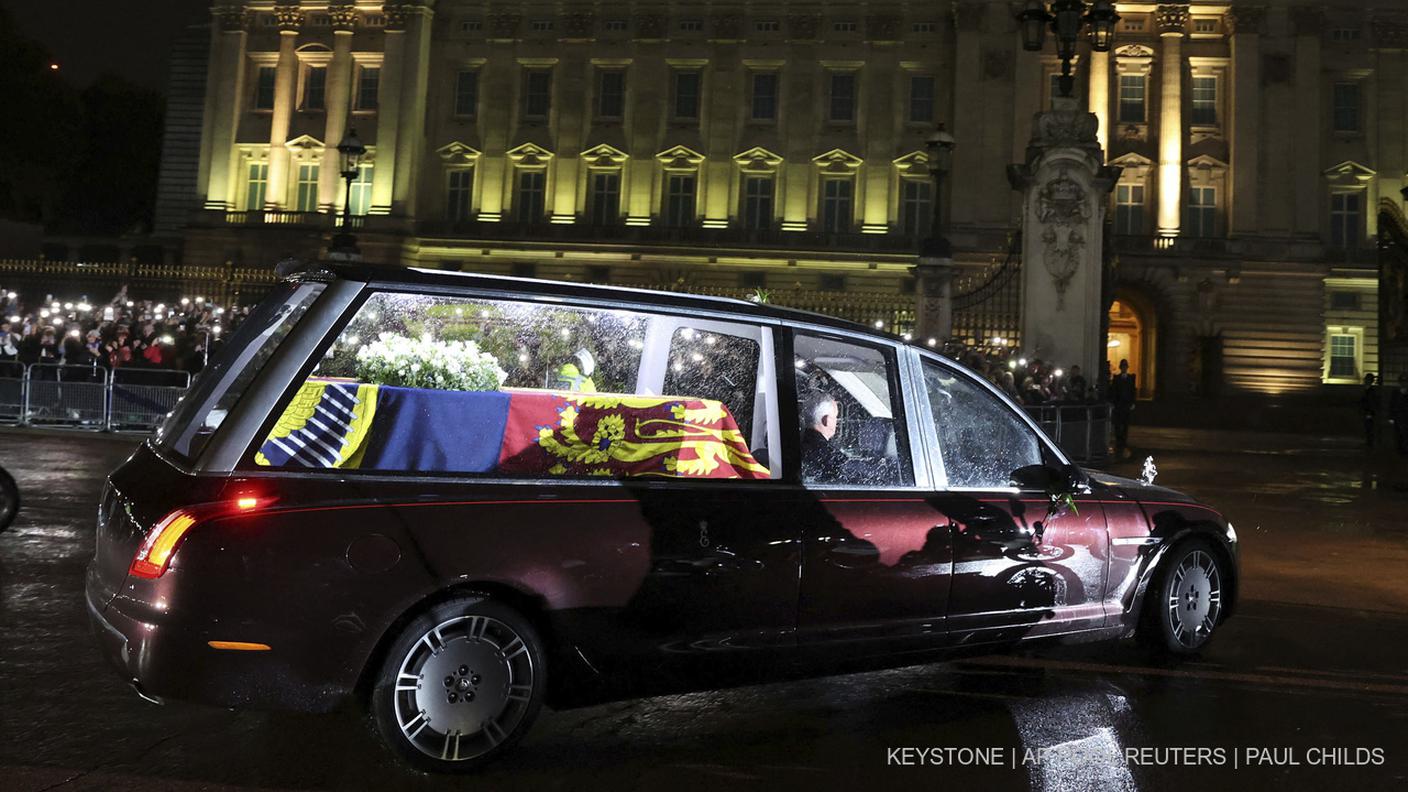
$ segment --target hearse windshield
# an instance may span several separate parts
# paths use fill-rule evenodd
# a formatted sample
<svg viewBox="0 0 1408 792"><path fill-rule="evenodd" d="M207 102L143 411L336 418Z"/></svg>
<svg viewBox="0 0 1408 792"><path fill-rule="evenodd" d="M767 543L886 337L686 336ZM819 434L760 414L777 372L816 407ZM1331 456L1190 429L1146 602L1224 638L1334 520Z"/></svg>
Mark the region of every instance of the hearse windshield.
<svg viewBox="0 0 1408 792"><path fill-rule="evenodd" d="M154 439L156 447L187 462L196 458L257 375L325 287L321 283L283 285L259 304L240 325L227 343L159 428Z"/></svg>

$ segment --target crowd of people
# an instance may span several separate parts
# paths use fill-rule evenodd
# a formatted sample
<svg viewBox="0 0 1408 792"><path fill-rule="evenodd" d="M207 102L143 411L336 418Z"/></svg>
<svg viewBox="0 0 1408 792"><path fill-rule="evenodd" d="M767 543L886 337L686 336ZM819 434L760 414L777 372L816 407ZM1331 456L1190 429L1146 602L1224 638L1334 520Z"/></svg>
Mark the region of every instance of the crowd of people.
<svg viewBox="0 0 1408 792"><path fill-rule="evenodd" d="M1091 403L1099 398L1099 391L1077 364L1065 369L1036 357L1027 358L1018 351L999 343L986 346L970 346L951 343L945 347L944 354L962 363L995 385L1015 401L1024 405Z"/></svg>
<svg viewBox="0 0 1408 792"><path fill-rule="evenodd" d="M197 372L205 365L212 347L247 313L248 308L230 310L202 297L184 297L172 304L129 298L125 285L112 299L102 303L91 303L85 295L75 300L47 295L41 301L12 289L0 288L0 366L45 364L115 369L136 368Z"/></svg>

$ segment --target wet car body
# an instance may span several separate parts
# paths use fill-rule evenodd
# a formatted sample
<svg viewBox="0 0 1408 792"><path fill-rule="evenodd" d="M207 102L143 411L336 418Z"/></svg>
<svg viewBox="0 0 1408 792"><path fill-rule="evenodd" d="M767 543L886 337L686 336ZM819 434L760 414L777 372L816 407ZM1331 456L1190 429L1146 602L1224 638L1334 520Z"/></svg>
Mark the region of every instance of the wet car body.
<svg viewBox="0 0 1408 792"><path fill-rule="evenodd" d="M146 697L190 699L223 706L328 711L363 693L396 634L426 607L466 591L486 595L526 615L544 637L551 671L548 704L571 705L665 684L686 687L839 664L894 665L1046 641L1089 641L1132 635L1168 550L1192 536L1208 544L1227 570L1221 620L1235 603L1236 535L1218 512L1174 491L1089 471L1076 473L1075 507L1051 511L1047 493L1004 488L985 491L935 486L926 462L933 439L913 394L919 365L955 367L922 350L835 320L770 307L684 296L408 270L391 273L347 266L314 277L332 281L196 459L178 459L151 440L111 475L99 509L96 557L87 574L87 603L99 642L118 671ZM435 475L346 475L258 469L243 462L322 349L368 292L382 289L497 295L526 293L554 301L644 305L653 309L764 321L779 335L778 358L789 361L793 326L877 345L899 360L916 480L895 487L811 487L798 480L800 449L793 437L778 448L784 475L775 480L700 482L666 480L518 481ZM153 526L181 508L197 518L160 576L149 580L128 571ZM795 395L779 377L784 425L796 425ZM1056 447L1043 439L1042 453L1053 465L1075 472Z"/></svg>

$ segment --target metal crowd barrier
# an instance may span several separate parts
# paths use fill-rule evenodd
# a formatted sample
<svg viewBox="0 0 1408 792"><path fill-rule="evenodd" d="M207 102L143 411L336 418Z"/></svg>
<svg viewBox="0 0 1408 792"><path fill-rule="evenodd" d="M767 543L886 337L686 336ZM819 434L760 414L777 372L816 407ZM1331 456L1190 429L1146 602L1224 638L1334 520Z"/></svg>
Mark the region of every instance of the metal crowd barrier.
<svg viewBox="0 0 1408 792"><path fill-rule="evenodd" d="M1029 405L1024 408L1043 430L1074 462L1102 462L1108 457L1111 432L1111 404L1103 402L1085 404L1067 404Z"/></svg>
<svg viewBox="0 0 1408 792"><path fill-rule="evenodd" d="M188 372L150 369L118 369L114 371L103 367L37 363L25 365L10 361L0 361L0 421L26 426L64 427L103 431L149 431L155 428L189 387L191 378Z"/></svg>

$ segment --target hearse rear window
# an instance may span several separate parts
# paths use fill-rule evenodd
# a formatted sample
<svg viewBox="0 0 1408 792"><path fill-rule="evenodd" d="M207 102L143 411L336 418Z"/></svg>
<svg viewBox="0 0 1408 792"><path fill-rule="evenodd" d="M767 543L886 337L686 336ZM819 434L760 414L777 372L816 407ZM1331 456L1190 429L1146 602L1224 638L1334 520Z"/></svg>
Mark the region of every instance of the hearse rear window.
<svg viewBox="0 0 1408 792"><path fill-rule="evenodd" d="M634 311L387 292L371 296L298 389L256 451L255 465L273 468L438 473L514 478L778 479L777 399L766 383L774 382L771 330L744 323Z"/></svg>
<svg viewBox="0 0 1408 792"><path fill-rule="evenodd" d="M154 440L157 447L188 461L196 458L253 381L325 287L320 283L284 285L264 300L242 324L221 351L159 427Z"/></svg>

